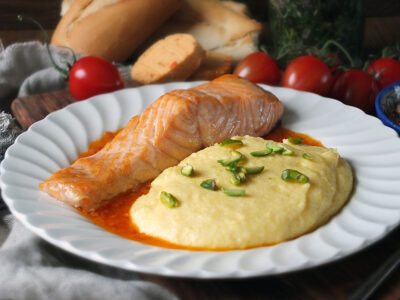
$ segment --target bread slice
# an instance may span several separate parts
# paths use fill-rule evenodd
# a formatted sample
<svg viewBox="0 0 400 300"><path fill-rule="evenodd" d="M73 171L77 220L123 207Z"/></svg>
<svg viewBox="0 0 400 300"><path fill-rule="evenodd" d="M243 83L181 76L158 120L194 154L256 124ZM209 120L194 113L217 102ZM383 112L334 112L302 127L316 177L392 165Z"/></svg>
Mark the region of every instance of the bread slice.
<svg viewBox="0 0 400 300"><path fill-rule="evenodd" d="M220 53L213 51L206 51L206 56L203 62L197 70L190 76L189 80L212 80L222 75L229 73L231 72L233 61L233 57Z"/></svg>
<svg viewBox="0 0 400 300"><path fill-rule="evenodd" d="M131 69L131 78L135 81L145 84L166 82L173 81L182 81L187 79L201 64L205 57L205 52L193 36L186 34L173 34L157 42L147 49L138 59Z"/></svg>

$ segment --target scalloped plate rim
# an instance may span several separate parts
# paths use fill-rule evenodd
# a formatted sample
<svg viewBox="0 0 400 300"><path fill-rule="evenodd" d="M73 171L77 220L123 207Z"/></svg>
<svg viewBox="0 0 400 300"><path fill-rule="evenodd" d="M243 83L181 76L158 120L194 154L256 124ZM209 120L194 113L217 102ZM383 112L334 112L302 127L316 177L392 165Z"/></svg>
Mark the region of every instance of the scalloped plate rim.
<svg viewBox="0 0 400 300"><path fill-rule="evenodd" d="M11 199L3 190L9 186L3 182L3 175L9 171L3 168L3 162L1 168L0 183L2 196L5 202L9 207L14 216L33 232L50 243L67 251L87 259L97 262L131 271L135 271L166 276L176 277L206 279L215 278L247 278L280 274L307 269L337 261L358 252L383 238L390 232L400 224L400 218L393 224L385 225L385 230L379 235L369 238L365 238L360 245L349 250L345 250L339 249L335 255L321 259L310 259L299 265L292 267L288 267L276 265L271 266L272 272L267 269L262 269L254 271L245 270L238 268L232 271L219 273L208 271L204 269L192 270L184 272L169 268L163 265L149 266L138 265L133 262L126 259L112 259L102 256L99 252L81 249L71 244L67 241L52 237L45 229L30 223L26 218L27 214L22 213L15 209L13 203L19 199ZM353 107L347 107L340 102L334 99L325 98L315 94L279 87L274 87L263 85L259 85L279 96L280 93L290 92L291 97L310 97L314 99L318 102L325 101L331 105L338 106L357 115L364 113ZM102 99L111 95L119 102L118 95L128 93L132 90L141 89L149 89L168 90L176 88L187 88L202 83L202 81L195 82L176 82L165 84L149 85L141 87L126 89L112 93L96 96L88 99L93 105L98 101L102 101ZM47 119L56 118L58 114L62 114L68 107L80 105L81 102L75 102L58 111L51 113L42 120L35 123L25 132L17 138L15 142L9 149L17 148L19 144L21 136L29 135L32 129L36 127L39 122L46 122ZM185 255L193 252L186 250L174 250L145 245L143 246L151 251L155 249L159 251L170 251ZM396 132L390 128L378 123L374 120L369 120L385 131L392 138L398 138ZM255 249L272 248L276 246L262 247L246 250L234 250L225 252L221 255L230 255L230 253L246 253ZM3 161L11 159L8 154L10 150L7 150ZM302 237L278 245L282 245L293 243ZM222 253L220 252L207 251L202 253L209 254ZM369 118L374 118L363 114L362 119ZM309 234L320 231L318 229ZM127 240L127 242L138 243L136 242ZM285 98L280 99L285 102ZM113 234L105 232L108 235Z"/></svg>

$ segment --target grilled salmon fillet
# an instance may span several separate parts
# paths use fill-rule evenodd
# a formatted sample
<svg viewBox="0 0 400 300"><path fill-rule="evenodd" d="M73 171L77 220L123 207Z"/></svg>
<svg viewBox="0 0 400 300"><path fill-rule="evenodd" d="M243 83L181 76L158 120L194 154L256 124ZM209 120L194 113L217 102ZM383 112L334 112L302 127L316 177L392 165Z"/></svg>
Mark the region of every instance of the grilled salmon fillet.
<svg viewBox="0 0 400 300"><path fill-rule="evenodd" d="M250 82L232 75L224 75L212 81L187 90L173 90L160 97L139 116L133 117L125 127L102 150L91 156L79 159L70 166L58 171L39 185L40 189L54 197L73 206L89 210L95 209L122 192L138 188L144 183L155 178L165 169L174 165L192 153L202 148L235 136L247 135L262 136L268 133L280 118L283 112L283 105L275 96Z"/></svg>

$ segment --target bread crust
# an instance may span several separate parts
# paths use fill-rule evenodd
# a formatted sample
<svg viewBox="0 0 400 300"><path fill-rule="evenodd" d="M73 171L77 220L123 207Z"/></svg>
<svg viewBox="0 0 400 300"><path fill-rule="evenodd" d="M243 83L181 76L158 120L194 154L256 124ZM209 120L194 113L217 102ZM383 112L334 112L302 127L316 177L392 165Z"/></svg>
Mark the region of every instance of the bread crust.
<svg viewBox="0 0 400 300"><path fill-rule="evenodd" d="M71 48L80 54L93 55L99 56L111 61L121 62L128 58L137 47L164 22L181 6L182 0L147 0L143 1L121 0L110 1L92 0L75 0L72 4L68 11L60 21L56 28L51 40L51 44L61 46L66 46ZM89 13L86 11L90 9Z"/></svg>

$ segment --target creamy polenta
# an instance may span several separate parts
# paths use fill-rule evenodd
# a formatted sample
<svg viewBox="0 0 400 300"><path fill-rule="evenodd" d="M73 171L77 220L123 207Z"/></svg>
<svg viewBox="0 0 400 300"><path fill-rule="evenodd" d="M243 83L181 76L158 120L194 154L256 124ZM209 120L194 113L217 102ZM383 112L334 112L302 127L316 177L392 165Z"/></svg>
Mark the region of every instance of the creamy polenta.
<svg viewBox="0 0 400 300"><path fill-rule="evenodd" d="M243 142L236 150L244 156L236 165L248 168L265 167L259 174L246 174L243 182L234 184L232 171L226 166L221 165L222 160L232 158L232 147L217 144L190 155L177 166L166 169L152 182L149 193L138 198L132 206L130 211L132 222L145 234L163 239L178 245L214 249L237 249L277 243L300 236L318 227L339 211L348 199L352 189L353 179L351 169L344 159L340 158L336 150L300 144L292 144L288 140L278 143L260 138L247 136L232 138ZM298 181L281 179L285 170L293 170L307 179ZM265 151L267 144L285 149L262 156L253 156L254 152ZM193 176L182 176L182 167L193 166ZM171 195L176 202L169 206L163 198L166 194ZM204 188L205 180L212 180L216 190ZM228 195L224 189L240 190L239 196Z"/></svg>

